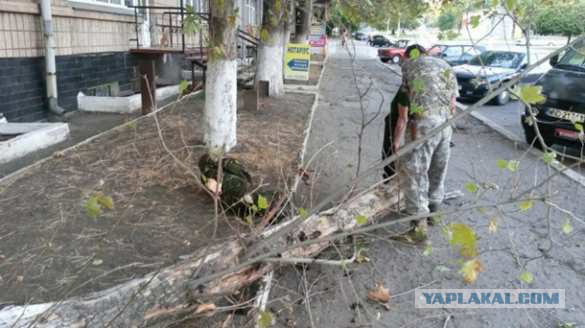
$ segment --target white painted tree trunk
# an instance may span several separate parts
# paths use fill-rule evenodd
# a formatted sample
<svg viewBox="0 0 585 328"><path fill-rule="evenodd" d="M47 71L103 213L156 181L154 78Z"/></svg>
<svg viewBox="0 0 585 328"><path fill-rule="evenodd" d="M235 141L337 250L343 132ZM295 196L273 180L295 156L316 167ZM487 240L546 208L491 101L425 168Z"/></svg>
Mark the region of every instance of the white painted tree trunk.
<svg viewBox="0 0 585 328"><path fill-rule="evenodd" d="M206 85L205 88L205 106L204 113L205 135L205 143L211 152L226 152L236 145L237 141L236 135L237 113L237 61L228 59L215 59L208 62Z"/></svg>
<svg viewBox="0 0 585 328"><path fill-rule="evenodd" d="M258 54L258 61L256 75L256 81L269 81L269 97L278 97L284 94L283 60L284 52L284 31L280 29L272 33L270 42L261 45Z"/></svg>

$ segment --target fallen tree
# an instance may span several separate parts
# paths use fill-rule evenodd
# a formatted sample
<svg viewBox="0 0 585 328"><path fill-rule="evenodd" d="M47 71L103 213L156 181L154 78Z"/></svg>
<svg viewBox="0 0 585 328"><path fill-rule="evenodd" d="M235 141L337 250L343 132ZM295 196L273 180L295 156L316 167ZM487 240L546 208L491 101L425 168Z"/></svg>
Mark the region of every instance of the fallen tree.
<svg viewBox="0 0 585 328"><path fill-rule="evenodd" d="M352 230L357 227L356 216L364 216L371 219L381 215L396 207L400 198L398 188L392 185L383 189L378 189L359 195L337 207L305 219L298 217L292 220L273 227L262 234L258 242L275 247L262 258L244 262L249 248L239 240L230 241L204 249L178 264L100 292L81 297L50 303L7 307L0 312L0 327L141 327L148 326L153 327L164 326L181 315L194 312L199 304L210 302L221 296L230 294L256 281L276 266L292 258L312 258L329 246L330 240L320 240L339 232ZM315 243L307 243L313 239Z"/></svg>

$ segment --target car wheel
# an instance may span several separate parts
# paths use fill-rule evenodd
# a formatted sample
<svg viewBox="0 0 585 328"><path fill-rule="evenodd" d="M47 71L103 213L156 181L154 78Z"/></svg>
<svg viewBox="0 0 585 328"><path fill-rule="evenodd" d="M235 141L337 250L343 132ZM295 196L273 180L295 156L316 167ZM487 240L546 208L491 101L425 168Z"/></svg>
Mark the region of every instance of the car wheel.
<svg viewBox="0 0 585 328"><path fill-rule="evenodd" d="M396 56L398 55L394 56L391 58L393 63L395 64L399 64L401 60L400 56Z"/></svg>
<svg viewBox="0 0 585 328"><path fill-rule="evenodd" d="M510 93L506 90L504 91L494 98L494 103L499 106L502 106L508 104L510 101Z"/></svg>
<svg viewBox="0 0 585 328"><path fill-rule="evenodd" d="M387 58L383 58L380 60L384 63L388 63L389 59Z"/></svg>

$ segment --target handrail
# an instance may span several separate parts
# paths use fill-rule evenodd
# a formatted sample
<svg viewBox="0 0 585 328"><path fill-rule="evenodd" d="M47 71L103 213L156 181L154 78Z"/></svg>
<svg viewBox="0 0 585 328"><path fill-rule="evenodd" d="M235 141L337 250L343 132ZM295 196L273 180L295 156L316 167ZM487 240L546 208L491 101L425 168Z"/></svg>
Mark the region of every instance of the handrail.
<svg viewBox="0 0 585 328"><path fill-rule="evenodd" d="M173 31L180 29L181 37L181 46L184 53L186 49L184 26L183 27L186 12L182 2L185 0L181 0L181 6L177 7L165 6L131 5L127 7L134 9L134 19L136 38L131 40L136 42L136 47L140 49L139 16L141 10L158 10L162 11L162 22L156 24L163 29L168 27L171 31L170 36L170 40L171 47L174 46L174 40ZM240 28L237 28L237 37L255 48L257 48L261 42L261 40L252 34ZM194 14L203 20L207 22L209 21L209 13L205 12L195 12ZM179 20L175 26L172 22L176 21L171 18L175 15L180 17L180 22ZM165 18L168 14L168 24L165 22ZM201 43L199 47L203 47Z"/></svg>

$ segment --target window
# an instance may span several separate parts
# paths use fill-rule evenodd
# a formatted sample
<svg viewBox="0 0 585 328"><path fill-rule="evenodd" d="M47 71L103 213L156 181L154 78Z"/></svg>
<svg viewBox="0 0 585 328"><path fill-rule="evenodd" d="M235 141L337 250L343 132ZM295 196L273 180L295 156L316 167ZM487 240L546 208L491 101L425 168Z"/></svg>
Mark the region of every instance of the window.
<svg viewBox="0 0 585 328"><path fill-rule="evenodd" d="M459 57L463 55L463 51L461 47L457 46L452 46L454 47L447 47L443 52L444 56L449 57Z"/></svg>
<svg viewBox="0 0 585 328"><path fill-rule="evenodd" d="M183 0L183 3L185 6L188 5L192 6L193 10L198 13L204 13L208 12L208 5L207 7L208 0ZM180 6L180 4L181 0L177 0L177 5Z"/></svg>
<svg viewBox="0 0 585 328"><path fill-rule="evenodd" d="M81 3L92 4L108 6L113 7L126 8L134 4L136 0L69 0L71 1Z"/></svg>

